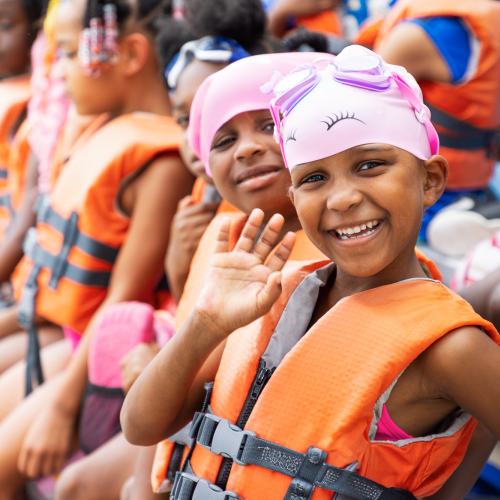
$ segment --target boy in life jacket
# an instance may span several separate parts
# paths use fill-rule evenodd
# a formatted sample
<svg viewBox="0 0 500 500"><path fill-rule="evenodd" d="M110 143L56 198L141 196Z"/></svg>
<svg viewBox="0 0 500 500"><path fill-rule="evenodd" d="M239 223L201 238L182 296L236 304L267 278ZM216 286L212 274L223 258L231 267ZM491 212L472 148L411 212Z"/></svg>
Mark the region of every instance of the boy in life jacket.
<svg viewBox="0 0 500 500"><path fill-rule="evenodd" d="M179 200L190 192L193 181L177 154L181 131L172 118L168 94L158 75L158 62L154 53L154 18L170 11L169 2L162 1L133 4L71 1L62 4L58 14L57 42L61 57L59 62L67 93L75 103L80 114L100 115L76 144L48 199L41 205L36 232L26 244L26 256L16 272L15 287L18 293L20 318L32 339L28 377L25 366L17 365L0 382L2 393L12 395L2 400L0 434L3 445L0 455L0 490L4 498L12 498L27 478L59 472L71 445L86 382L87 352L94 318L102 308L117 302L135 300L159 303L166 295L160 283L171 221ZM47 381L16 408L11 409L21 401L25 384L29 390L43 381L36 360L35 313L63 327L69 341L57 343L43 359L47 378L64 368L56 379Z"/></svg>
<svg viewBox="0 0 500 500"><path fill-rule="evenodd" d="M296 238L288 232L275 255L269 258L282 232L283 218L276 214L258 238L264 213L254 210L232 253L229 249L231 222L228 218L221 224L206 280L194 310L179 331L133 385L121 413L125 436L134 444L149 445L183 426L196 407L205 406L195 418L191 436L197 441L182 473L177 475L171 498L244 498L250 500L332 498L333 493L357 499L392 498L400 500L433 495L459 465L478 418L500 438L496 381L500 359L499 336L495 329L442 284L426 277L413 253L424 208L437 200L446 186L447 160L437 154L439 143L415 81L403 68L386 64L375 54L360 47L348 48L322 71L317 66L301 67L288 77L274 82L276 98L271 105L282 150L292 176L291 196L307 235L331 260L300 264L282 273ZM203 384L216 380L204 406ZM213 362L214 352L226 342L220 365ZM384 115L375 113L382 106Z"/></svg>
<svg viewBox="0 0 500 500"><path fill-rule="evenodd" d="M500 61L497 52L500 41L500 4L489 0L452 2L447 0L429 1L399 0L393 8L381 30L375 46L377 50L387 62L403 66L420 82L425 101L431 110L431 117L440 137L441 153L449 160L450 172L447 187L440 201L428 210L422 226L421 237L425 239L427 226L437 211L454 202L461 197L471 197L483 202L487 200L486 188L492 175L495 160L498 129L500 125L499 88ZM488 224L486 216L482 218L483 231L476 231L476 214L461 213L460 225L452 223L443 224L433 232L442 236L434 239L429 231L430 242L437 250L448 253L459 245L461 253L492 233L485 234ZM471 202L467 208L471 208L475 205Z"/></svg>

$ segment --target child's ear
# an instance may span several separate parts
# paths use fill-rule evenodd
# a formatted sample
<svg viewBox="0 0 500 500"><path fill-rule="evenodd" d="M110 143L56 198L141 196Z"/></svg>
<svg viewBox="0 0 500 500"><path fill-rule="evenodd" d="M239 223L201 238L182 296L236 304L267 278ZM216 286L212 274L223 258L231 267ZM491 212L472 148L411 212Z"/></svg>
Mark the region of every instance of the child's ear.
<svg viewBox="0 0 500 500"><path fill-rule="evenodd" d="M290 199L293 205L295 206L294 199L294 190L293 186L290 186L288 192Z"/></svg>
<svg viewBox="0 0 500 500"><path fill-rule="evenodd" d="M424 206L429 207L435 204L444 192L447 182L449 170L449 166L447 161L442 155L435 155L422 163L425 170L424 176Z"/></svg>
<svg viewBox="0 0 500 500"><path fill-rule="evenodd" d="M128 76L132 76L140 72L145 65L148 59L150 51L150 43L147 37L140 33L133 33L129 35L122 41L120 49L120 59L123 66L125 75Z"/></svg>

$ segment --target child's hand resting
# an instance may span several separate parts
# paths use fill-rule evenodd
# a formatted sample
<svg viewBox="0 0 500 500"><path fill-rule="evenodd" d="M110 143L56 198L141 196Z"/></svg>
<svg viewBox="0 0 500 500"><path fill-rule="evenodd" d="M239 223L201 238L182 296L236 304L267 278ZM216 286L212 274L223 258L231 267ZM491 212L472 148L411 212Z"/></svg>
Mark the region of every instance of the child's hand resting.
<svg viewBox="0 0 500 500"><path fill-rule="evenodd" d="M279 235L284 223L283 217L277 214L272 217L257 243L255 243L265 214L256 208L252 213L233 251L228 253L228 244L231 221L227 218L222 222L208 272L196 308L199 314L213 323L224 338L234 331L251 323L268 312L281 293L281 271L290 255L295 239L295 233L286 234L277 252L264 264L266 260L278 242Z"/></svg>

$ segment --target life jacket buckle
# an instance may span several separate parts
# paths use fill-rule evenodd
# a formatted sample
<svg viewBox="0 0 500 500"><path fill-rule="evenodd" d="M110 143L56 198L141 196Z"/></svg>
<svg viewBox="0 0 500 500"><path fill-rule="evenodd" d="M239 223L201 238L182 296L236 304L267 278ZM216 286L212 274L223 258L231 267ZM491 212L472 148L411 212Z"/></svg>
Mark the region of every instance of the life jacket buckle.
<svg viewBox="0 0 500 500"><path fill-rule="evenodd" d="M212 414L205 414L204 419L201 424L198 436L202 436L206 428L215 426L215 431L211 440L211 444L203 443L198 439L198 444L215 454L221 455L225 457L230 458L239 465L244 466L248 464L240 460L247 440L249 436L257 437L254 432L247 430L243 430L227 420Z"/></svg>
<svg viewBox="0 0 500 500"><path fill-rule="evenodd" d="M229 498L239 499L238 495L232 491L226 491L204 479L198 477L191 474L177 472L174 484L171 493L170 500L226 500Z"/></svg>

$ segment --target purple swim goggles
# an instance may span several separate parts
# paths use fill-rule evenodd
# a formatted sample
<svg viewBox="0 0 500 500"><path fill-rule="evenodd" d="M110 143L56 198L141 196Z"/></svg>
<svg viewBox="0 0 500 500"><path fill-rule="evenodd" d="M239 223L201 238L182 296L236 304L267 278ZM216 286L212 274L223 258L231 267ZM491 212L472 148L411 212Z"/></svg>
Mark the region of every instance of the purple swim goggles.
<svg viewBox="0 0 500 500"><path fill-rule="evenodd" d="M261 91L266 94L274 92L276 96L270 103L271 113L276 125L274 136L283 150L282 122L299 102L315 88L324 76L329 76L339 83L377 92L383 92L388 91L391 85L391 80L395 82L404 98L409 102L414 109L418 121L423 124L426 130L430 145L432 154L437 154L439 147L439 139L422 103L408 83L397 73L389 69L381 58L376 54L363 48L353 46L343 50L350 53L344 58L341 54L335 58L320 57L312 64L300 66L284 77L279 72L275 72L270 82L261 87ZM320 66L326 62L326 67L320 74Z"/></svg>

